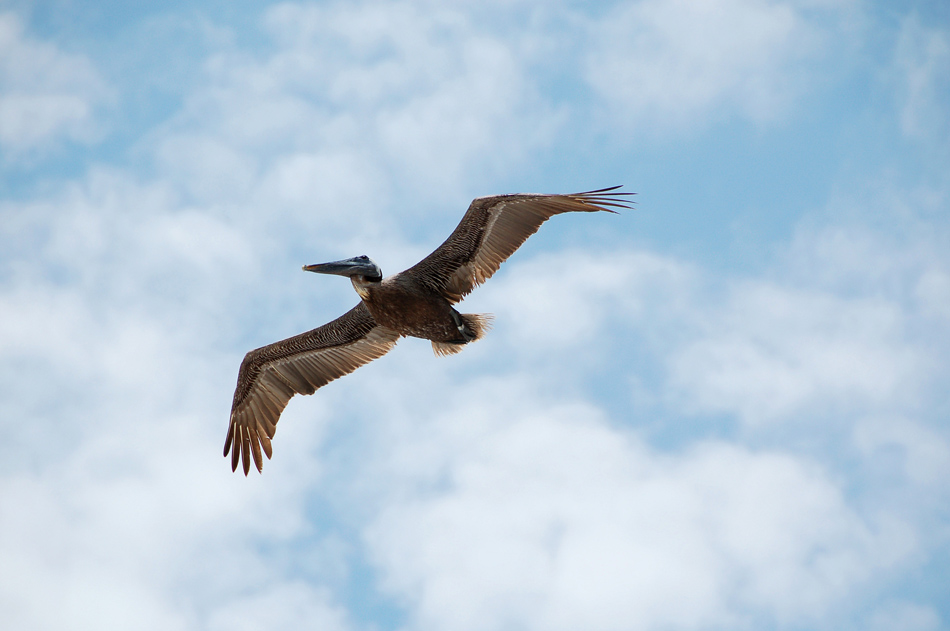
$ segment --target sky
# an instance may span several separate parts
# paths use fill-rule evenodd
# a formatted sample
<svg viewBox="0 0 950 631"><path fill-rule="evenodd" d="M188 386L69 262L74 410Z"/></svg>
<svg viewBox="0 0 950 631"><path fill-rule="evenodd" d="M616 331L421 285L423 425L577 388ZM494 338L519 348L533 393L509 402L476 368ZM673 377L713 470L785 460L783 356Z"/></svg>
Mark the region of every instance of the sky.
<svg viewBox="0 0 950 631"><path fill-rule="evenodd" d="M425 631L432 630L950 630L950 169L950 5L943 1L803 0L380 2L155 2L10 0L0 3L0 431L0 618L9 629ZM245 352L325 323L352 308L358 298L346 280L301 273L300 265L368 254L390 275L412 265L443 241L475 196L520 192L569 193L621 184L638 195L632 211L555 216L460 306L463 312L495 314L491 334L452 357L434 357L427 341L405 338L385 357L287 406L262 476L234 474L221 454L238 367Z"/></svg>

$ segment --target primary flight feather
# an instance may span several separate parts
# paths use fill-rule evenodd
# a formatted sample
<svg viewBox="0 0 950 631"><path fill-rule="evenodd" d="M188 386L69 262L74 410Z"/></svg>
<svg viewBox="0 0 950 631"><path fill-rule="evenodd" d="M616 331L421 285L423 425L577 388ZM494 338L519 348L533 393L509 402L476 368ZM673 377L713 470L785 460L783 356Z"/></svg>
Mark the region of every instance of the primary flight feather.
<svg viewBox="0 0 950 631"><path fill-rule="evenodd" d="M568 195L518 194L476 198L448 239L427 257L409 269L384 279L378 265L366 256L303 267L307 271L348 276L362 301L341 317L316 329L246 353L239 371L223 455L231 454L232 471L241 463L247 476L252 458L259 472L263 465L263 456L272 457L271 444L280 415L294 394L312 394L316 389L387 353L403 335L430 340L436 354L453 354L483 336L489 325L491 316L458 313L452 306L495 273L501 264L550 217L567 212L616 212L610 209L631 207L620 186Z"/></svg>

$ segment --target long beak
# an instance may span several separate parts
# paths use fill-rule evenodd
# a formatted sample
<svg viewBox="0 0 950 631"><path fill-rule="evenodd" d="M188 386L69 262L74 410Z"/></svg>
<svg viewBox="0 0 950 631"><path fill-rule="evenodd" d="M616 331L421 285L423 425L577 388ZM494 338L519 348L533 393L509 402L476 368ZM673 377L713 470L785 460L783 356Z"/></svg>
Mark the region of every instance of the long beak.
<svg viewBox="0 0 950 631"><path fill-rule="evenodd" d="M302 269L306 271L324 274L331 274L345 276L353 276L360 275L372 278L380 276L380 271L377 265L370 258L363 256L320 264L305 265Z"/></svg>

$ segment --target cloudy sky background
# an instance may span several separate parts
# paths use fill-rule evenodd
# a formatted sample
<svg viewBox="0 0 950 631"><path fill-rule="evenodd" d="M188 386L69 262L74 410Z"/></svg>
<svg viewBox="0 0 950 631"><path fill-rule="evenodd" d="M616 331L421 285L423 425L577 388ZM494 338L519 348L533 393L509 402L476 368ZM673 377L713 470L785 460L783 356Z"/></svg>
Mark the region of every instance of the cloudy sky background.
<svg viewBox="0 0 950 631"><path fill-rule="evenodd" d="M0 618L9 629L299 630L848 629L931 631L950 627L950 73L950 9L946 3L845 0L650 0L600 3L266 2L140 3L11 0L0 5L0 429ZM389 356L287 407L263 475L234 475L220 454L238 365L245 351L327 322L356 303L349 282L300 273L300 265L366 253L391 274L409 266L444 240L474 196L515 192L573 192L618 184L638 193L635 211L556 217L462 306L497 315L492 334L453 358L433 358L428 342L404 339Z"/></svg>

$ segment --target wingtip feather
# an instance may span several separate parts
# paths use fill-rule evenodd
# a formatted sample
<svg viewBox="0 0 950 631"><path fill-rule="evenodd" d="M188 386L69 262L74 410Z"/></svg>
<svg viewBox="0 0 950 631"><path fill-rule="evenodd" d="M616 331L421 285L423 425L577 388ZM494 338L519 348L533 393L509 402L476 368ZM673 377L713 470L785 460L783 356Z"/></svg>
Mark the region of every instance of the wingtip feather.
<svg viewBox="0 0 950 631"><path fill-rule="evenodd" d="M250 468L250 442L247 428L241 427L241 458L244 475L247 476Z"/></svg>
<svg viewBox="0 0 950 631"><path fill-rule="evenodd" d="M254 464L260 474L262 472L263 464L263 459L261 451L261 445L259 437L259 433L257 430L253 430L250 437Z"/></svg>
<svg viewBox="0 0 950 631"><path fill-rule="evenodd" d="M223 456L227 457L231 447L234 433L234 429L235 425L233 419L229 425L229 426L223 451Z"/></svg>

